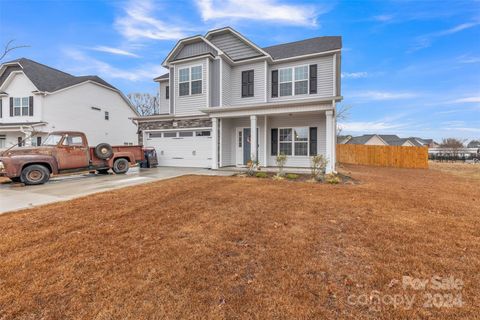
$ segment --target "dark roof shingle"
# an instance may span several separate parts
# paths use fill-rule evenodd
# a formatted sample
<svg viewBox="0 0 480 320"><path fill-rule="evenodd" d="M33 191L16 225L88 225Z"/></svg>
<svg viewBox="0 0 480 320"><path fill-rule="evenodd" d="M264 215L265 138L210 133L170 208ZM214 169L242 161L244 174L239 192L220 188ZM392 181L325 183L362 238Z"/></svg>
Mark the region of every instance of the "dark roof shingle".
<svg viewBox="0 0 480 320"><path fill-rule="evenodd" d="M15 62L21 65L22 69L25 74L32 82L39 91L53 92L77 84L87 81L93 81L118 91L119 90L99 77L94 75L84 76L74 76L59 70L25 58L21 58L7 62L3 64L15 63Z"/></svg>
<svg viewBox="0 0 480 320"><path fill-rule="evenodd" d="M281 59L304 55L329 51L343 48L342 47L342 36L322 36L324 37L319 37L277 45L261 48L265 51L272 56L273 59Z"/></svg>

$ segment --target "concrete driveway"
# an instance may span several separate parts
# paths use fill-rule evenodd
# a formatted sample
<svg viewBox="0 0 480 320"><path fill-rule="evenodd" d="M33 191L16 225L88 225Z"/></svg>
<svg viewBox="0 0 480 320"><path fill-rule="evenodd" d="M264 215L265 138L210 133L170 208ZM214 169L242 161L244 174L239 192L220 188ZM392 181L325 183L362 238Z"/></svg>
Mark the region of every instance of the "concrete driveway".
<svg viewBox="0 0 480 320"><path fill-rule="evenodd" d="M213 171L208 169L175 167L161 167L148 169L131 168L127 174L123 175L117 175L113 174L107 175L84 174L64 176L52 178L49 182L43 185L33 186L23 186L20 184L4 184L0 185L0 214L50 203L67 200L91 194L139 184L191 174L202 175L218 175L227 176L232 174L232 172L224 171Z"/></svg>

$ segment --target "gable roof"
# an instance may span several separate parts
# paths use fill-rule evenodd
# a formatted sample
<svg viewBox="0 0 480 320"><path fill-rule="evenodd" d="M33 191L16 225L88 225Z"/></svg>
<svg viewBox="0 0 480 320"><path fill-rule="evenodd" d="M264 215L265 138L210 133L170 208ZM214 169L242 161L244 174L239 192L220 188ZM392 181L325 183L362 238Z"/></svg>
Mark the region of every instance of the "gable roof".
<svg viewBox="0 0 480 320"><path fill-rule="evenodd" d="M169 73L166 73L162 75L155 78L154 77L154 81L170 80L169 79Z"/></svg>
<svg viewBox="0 0 480 320"><path fill-rule="evenodd" d="M340 49L342 48L342 36L322 36L288 43L265 47L262 49L271 55L273 59L282 59L305 55L310 54L319 53L328 51Z"/></svg>
<svg viewBox="0 0 480 320"><path fill-rule="evenodd" d="M364 144L368 142L371 138L379 135L373 134L367 134L361 136L353 137L346 142L346 144Z"/></svg>
<svg viewBox="0 0 480 320"><path fill-rule="evenodd" d="M39 91L44 92L52 92L78 84L88 81L92 81L118 91L119 90L99 77L94 75L82 76L75 76L26 58L21 58L4 63L3 66L16 64L21 66L21 70L32 82Z"/></svg>

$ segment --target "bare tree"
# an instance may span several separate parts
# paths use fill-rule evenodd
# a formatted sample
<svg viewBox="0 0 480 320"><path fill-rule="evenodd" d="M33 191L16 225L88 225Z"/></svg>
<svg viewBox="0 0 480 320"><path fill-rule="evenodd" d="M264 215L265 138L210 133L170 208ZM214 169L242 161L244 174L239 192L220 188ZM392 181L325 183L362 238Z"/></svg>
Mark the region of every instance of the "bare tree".
<svg viewBox="0 0 480 320"><path fill-rule="evenodd" d="M464 144L466 140L463 140L455 138L444 138L441 143L440 146L441 148L450 149L450 151L454 156L458 155L459 149L464 148Z"/></svg>
<svg viewBox="0 0 480 320"><path fill-rule="evenodd" d="M342 105L338 107L336 111L337 125L337 137L340 136L343 129L341 125L341 123L346 121L350 116L350 111L352 107L348 105Z"/></svg>
<svg viewBox="0 0 480 320"><path fill-rule="evenodd" d="M138 112L142 116L152 115L158 113L158 96L154 96L147 93L129 93L127 96Z"/></svg>
<svg viewBox="0 0 480 320"><path fill-rule="evenodd" d="M7 55L9 53L14 50L21 48L30 47L29 45L14 45L14 39L12 39L7 42L4 47L3 52L0 53L0 61L2 61Z"/></svg>

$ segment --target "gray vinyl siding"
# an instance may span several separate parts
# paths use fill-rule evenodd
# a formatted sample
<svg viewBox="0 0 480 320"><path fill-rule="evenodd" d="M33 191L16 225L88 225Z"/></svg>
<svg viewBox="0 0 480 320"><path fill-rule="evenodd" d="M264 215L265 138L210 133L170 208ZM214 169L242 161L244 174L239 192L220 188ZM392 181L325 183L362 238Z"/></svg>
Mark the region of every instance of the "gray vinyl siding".
<svg viewBox="0 0 480 320"><path fill-rule="evenodd" d="M175 115L205 115L198 109L206 108L208 104L207 101L207 92L208 88L207 79L207 68L208 58L203 58L185 63L177 64L175 67L176 72L174 77L175 79ZM202 94L197 94L185 96L179 96L179 80L178 76L179 74L179 70L185 67L199 66L198 65L202 66Z"/></svg>
<svg viewBox="0 0 480 320"><path fill-rule="evenodd" d="M235 35L230 33L224 33L219 35L215 35L210 38L210 42L214 44L218 48L226 53L231 59L236 60L240 60L255 57L263 55L251 46L246 43Z"/></svg>
<svg viewBox="0 0 480 320"><path fill-rule="evenodd" d="M334 95L334 82L338 80L334 78L334 71L333 55L328 55L314 58L291 62L271 65L268 68L268 84L267 89L268 91L267 96L268 102L285 101L305 98L322 97L330 97ZM271 71L276 70L281 68L301 66L311 64L317 64L317 94L308 94L292 96L286 96L274 98L271 97Z"/></svg>
<svg viewBox="0 0 480 320"><path fill-rule="evenodd" d="M231 105L231 95L232 97L231 88L231 76L232 70L231 66L222 59L222 102L223 106L227 106Z"/></svg>
<svg viewBox="0 0 480 320"><path fill-rule="evenodd" d="M199 41L197 42L184 45L182 49L177 53L172 61L198 56L203 54L210 53L216 56L217 53L215 49L214 49L209 45L203 41Z"/></svg>
<svg viewBox="0 0 480 320"><path fill-rule="evenodd" d="M209 62L210 64L210 74L209 78L210 82L210 102L211 100L210 106L214 107L218 107L220 104L220 66L221 60L217 59L214 60Z"/></svg>
<svg viewBox="0 0 480 320"><path fill-rule="evenodd" d="M230 78L231 84L231 106L237 105L259 103L265 102L265 83L266 79L265 72L265 61L258 61L260 62L251 63L244 65L237 66L233 67ZM254 70L254 96L242 98L241 93L241 87L242 89L241 80L242 72L247 70Z"/></svg>
<svg viewBox="0 0 480 320"><path fill-rule="evenodd" d="M234 141L235 137L234 138L235 133L232 125L233 119L221 119L221 125L222 129L221 134L221 151L222 149L221 156L221 161L220 166L228 166L235 165L235 150L232 146L232 138Z"/></svg>
<svg viewBox="0 0 480 320"><path fill-rule="evenodd" d="M161 81L163 82L159 82L159 113L161 114L165 113L169 113L170 107L169 102L169 98L167 101L166 96L166 88L169 84L169 81Z"/></svg>
<svg viewBox="0 0 480 320"><path fill-rule="evenodd" d="M267 152L268 166L276 166L275 160L275 156L271 156L271 128L294 127L317 127L317 143L318 153L325 155L326 153L326 118L324 113L318 113L313 115L304 115L282 116L274 116L268 117L267 144ZM288 156L285 166L288 167L310 167L310 156Z"/></svg>
<svg viewBox="0 0 480 320"><path fill-rule="evenodd" d="M170 107L169 112L170 114L174 114L175 108L175 100L176 98L174 92L175 94L175 87L174 85L170 85L170 99L169 103ZM171 84L175 83L174 81L175 73L174 69L175 68L171 67L169 73L170 77L169 82Z"/></svg>

